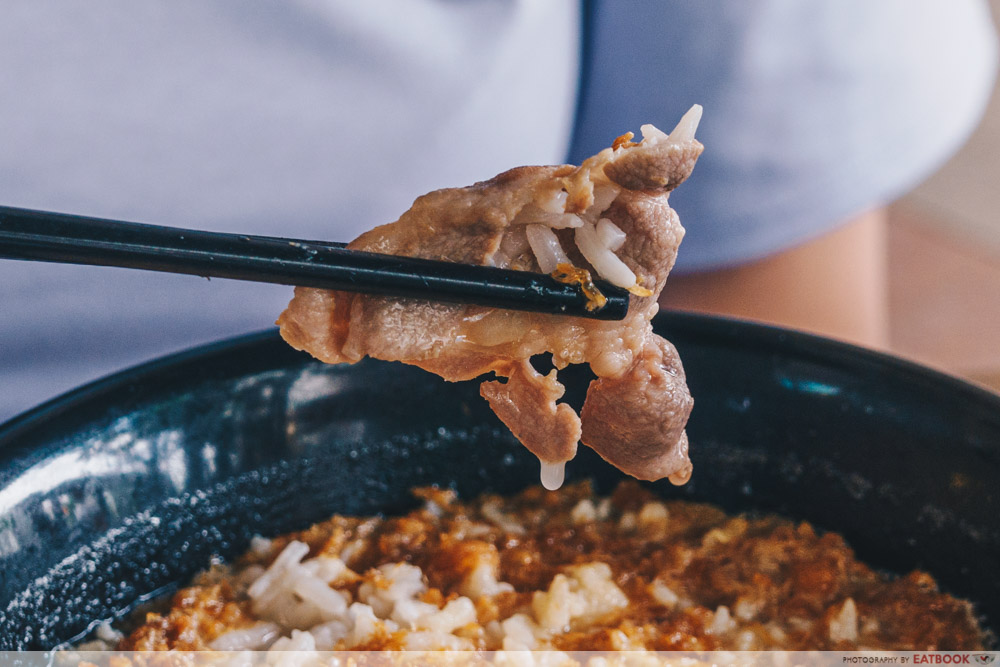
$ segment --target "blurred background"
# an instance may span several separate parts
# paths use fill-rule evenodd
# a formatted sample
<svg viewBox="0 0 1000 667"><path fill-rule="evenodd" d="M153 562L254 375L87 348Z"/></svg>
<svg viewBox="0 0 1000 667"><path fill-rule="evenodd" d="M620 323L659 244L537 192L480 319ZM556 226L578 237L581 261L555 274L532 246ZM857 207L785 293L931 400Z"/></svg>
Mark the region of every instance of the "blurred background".
<svg viewBox="0 0 1000 667"><path fill-rule="evenodd" d="M73 6L44 0L10 6L0 26L0 204L219 231L348 241L375 224L393 220L422 192L484 180L514 165L579 162L643 122L669 128L696 101L707 110L698 135L707 147L694 176L670 198L688 232L663 299L668 306L757 317L872 345L1000 389L1000 246L992 181L1000 166L1000 97L980 117L997 68L997 43L990 23L1000 12L1000 0L850 0L806 5L789 0L637 1L581 0L404 0L368 4L339 0L258 1L239 7L223 0L130 2L103 0ZM75 386L151 358L272 325L291 295L288 288L112 269L0 261L0 421Z"/></svg>
<svg viewBox="0 0 1000 667"><path fill-rule="evenodd" d="M940 170L890 208L888 245L889 264L890 346L894 353L958 374L1000 391L1000 190L997 186L1000 169L1000 87L996 88L982 122L965 146ZM1000 15L1000 0L990 0L995 23Z"/></svg>

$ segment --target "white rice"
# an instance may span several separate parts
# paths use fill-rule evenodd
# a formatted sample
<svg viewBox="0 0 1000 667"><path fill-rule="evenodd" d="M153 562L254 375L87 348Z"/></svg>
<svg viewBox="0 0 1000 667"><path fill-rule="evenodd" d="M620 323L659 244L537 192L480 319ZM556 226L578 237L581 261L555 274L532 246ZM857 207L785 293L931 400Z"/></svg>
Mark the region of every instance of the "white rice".
<svg viewBox="0 0 1000 667"><path fill-rule="evenodd" d="M497 580L496 562L485 556L465 579L461 589L469 594L450 599L441 607L420 598L429 589L420 567L407 563L388 563L367 574L358 589L357 600L351 601L348 594L332 587L337 581L354 580L359 577L339 559L323 555L303 561L310 548L304 543L292 540L247 589L256 615L265 619L250 627L229 631L211 642L212 649L229 651L264 650L275 652L310 652L357 647L379 635L405 629L404 647L411 650L468 650L474 647L471 641L457 633L463 627L479 623L475 600L513 590L513 585ZM627 606L628 600L611 578L611 568L602 562L567 567L554 578L547 590L535 592L529 613L518 613L505 620L488 624L487 631L493 634L504 650L526 650L545 646L552 637L577 622L601 616ZM496 519L504 523L513 522L496 507ZM593 502L587 514L596 514Z"/></svg>
<svg viewBox="0 0 1000 667"><path fill-rule="evenodd" d="M581 499L574 507L571 511L570 517L574 525L584 524L594 522L597 518L597 512L594 503L589 499Z"/></svg>
<svg viewBox="0 0 1000 667"><path fill-rule="evenodd" d="M502 649L507 650L529 650L537 648L539 631L537 624L528 615L518 613L500 623L502 642Z"/></svg>
<svg viewBox="0 0 1000 667"><path fill-rule="evenodd" d="M269 553L272 547L272 540L263 537L258 535L256 535L251 538L250 547L250 551L256 555L263 556Z"/></svg>
<svg viewBox="0 0 1000 667"><path fill-rule="evenodd" d="M503 512L502 501L498 498L486 501L482 504L480 509L483 516L500 528L508 532L515 534L524 534L526 529L513 517ZM547 473L547 466L551 465L542 462L542 472L543 478ZM561 486L561 480L559 482Z"/></svg>
<svg viewBox="0 0 1000 667"><path fill-rule="evenodd" d="M678 604L680 600L679 596L660 579L656 579L650 585L649 593L654 600L668 609L672 609Z"/></svg>
<svg viewBox="0 0 1000 667"><path fill-rule="evenodd" d="M732 617L727 606L719 606L714 613L712 622L707 631L715 635L725 635L735 630L737 626L736 622Z"/></svg>
<svg viewBox="0 0 1000 667"><path fill-rule="evenodd" d="M538 591L534 593L532 601L532 611L539 625L547 632L563 632L569 629L571 622L580 619L598 617L626 607L629 599L612 580L610 567L602 562L568 567L565 572L555 576L547 592Z"/></svg>
<svg viewBox="0 0 1000 667"><path fill-rule="evenodd" d="M602 521L606 520L610 517L613 507L610 498L603 498L596 504L596 509L597 519Z"/></svg>
<svg viewBox="0 0 1000 667"><path fill-rule="evenodd" d="M252 599L267 599L265 596L274 589L274 584L282 578L284 574L300 562L309 550L308 545L292 540L278 556L271 565L249 588L247 592Z"/></svg>
<svg viewBox="0 0 1000 667"><path fill-rule="evenodd" d="M333 650L336 646L338 642L346 638L350 633L351 629L343 619L337 619L311 627L309 631L314 638L317 650L328 651Z"/></svg>
<svg viewBox="0 0 1000 667"><path fill-rule="evenodd" d="M829 637L831 641L836 642L845 641L856 642L858 638L858 616L855 603L852 598L847 598L844 602L839 613L830 620L829 625Z"/></svg>
<svg viewBox="0 0 1000 667"><path fill-rule="evenodd" d="M471 599L477 599L484 596L491 597L503 592L509 592L515 590L511 584L499 581L497 577L498 572L496 564L483 560L461 581L460 592Z"/></svg>
<svg viewBox="0 0 1000 667"><path fill-rule="evenodd" d="M226 651L261 650L268 648L281 636L281 628L277 624L268 622L261 622L249 628L235 630L225 633L212 642L210 646L213 650Z"/></svg>

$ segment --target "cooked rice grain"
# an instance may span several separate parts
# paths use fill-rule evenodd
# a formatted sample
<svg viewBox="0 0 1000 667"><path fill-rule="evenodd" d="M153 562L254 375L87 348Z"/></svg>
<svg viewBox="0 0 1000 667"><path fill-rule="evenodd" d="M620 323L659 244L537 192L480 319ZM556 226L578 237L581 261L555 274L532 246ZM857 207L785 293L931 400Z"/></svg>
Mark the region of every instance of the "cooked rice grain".
<svg viewBox="0 0 1000 667"><path fill-rule="evenodd" d="M255 539L249 552L228 571L214 570L174 596L168 612L150 615L119 644L119 649L186 649L308 651L359 649L611 650L615 649L692 650L828 649L971 650L982 648L983 638L969 604L939 592L931 576L917 572L900 578L884 576L859 563L839 535L817 533L811 526L774 517L732 517L709 505L661 500L635 484L624 484L608 498L597 498L584 483L552 493L533 488L509 499L488 495L467 503L458 502L453 494L430 488L416 491L424 506L398 518L334 517L305 531L268 540ZM101 629L105 645L118 638L110 628Z"/></svg>

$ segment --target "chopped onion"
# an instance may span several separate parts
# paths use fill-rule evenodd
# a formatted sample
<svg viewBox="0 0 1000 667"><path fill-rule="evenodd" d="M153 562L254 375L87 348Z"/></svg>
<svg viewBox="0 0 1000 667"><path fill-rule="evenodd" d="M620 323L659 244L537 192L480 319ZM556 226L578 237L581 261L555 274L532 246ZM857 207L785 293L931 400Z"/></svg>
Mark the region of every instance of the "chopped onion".
<svg viewBox="0 0 1000 667"><path fill-rule="evenodd" d="M559 212L558 213L546 211L533 204L529 204L522 208L513 221L514 224L542 224L554 228L580 227L584 222L576 214Z"/></svg>
<svg viewBox="0 0 1000 667"><path fill-rule="evenodd" d="M701 105L694 104L682 117L668 137L671 142L676 144L685 143L694 140L696 131L701 120L703 109Z"/></svg>
<svg viewBox="0 0 1000 667"><path fill-rule="evenodd" d="M650 124L643 124L640 129L643 137L643 144L652 145L666 141L675 144L686 143L693 140L702 116L703 106L695 104L684 114L672 131L668 134Z"/></svg>
<svg viewBox="0 0 1000 667"><path fill-rule="evenodd" d="M669 139L668 134L651 124L643 124L640 128L643 138L643 144L652 145Z"/></svg>
<svg viewBox="0 0 1000 667"><path fill-rule="evenodd" d="M602 277L615 285L626 289L636 284L635 274L609 249L602 243L594 226L587 224L575 230L575 241L582 254L598 273Z"/></svg>
<svg viewBox="0 0 1000 667"><path fill-rule="evenodd" d="M602 244L610 250L614 252L619 250L623 245L626 239L626 234L616 225L611 220L603 218L598 221L596 229L599 238Z"/></svg>
<svg viewBox="0 0 1000 667"><path fill-rule="evenodd" d="M602 213L608 209L620 192L620 188L610 184L596 184L593 193L594 201L590 208L598 214Z"/></svg>
<svg viewBox="0 0 1000 667"><path fill-rule="evenodd" d="M556 235L549 227L538 224L531 224L524 228L528 242L538 262L540 268L543 273L551 273L556 270L558 264L571 262L563 250Z"/></svg>

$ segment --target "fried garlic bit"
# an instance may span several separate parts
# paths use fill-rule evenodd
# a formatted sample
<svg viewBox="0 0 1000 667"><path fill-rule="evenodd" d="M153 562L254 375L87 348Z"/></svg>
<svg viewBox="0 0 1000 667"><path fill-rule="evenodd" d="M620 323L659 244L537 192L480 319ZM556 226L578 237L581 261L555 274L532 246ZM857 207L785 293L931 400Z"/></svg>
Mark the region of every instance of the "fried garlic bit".
<svg viewBox="0 0 1000 667"><path fill-rule="evenodd" d="M567 263L560 263L550 275L558 282L566 284L578 284L587 300L585 308L592 312L604 307L607 299L594 284L589 270L577 267Z"/></svg>

